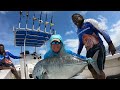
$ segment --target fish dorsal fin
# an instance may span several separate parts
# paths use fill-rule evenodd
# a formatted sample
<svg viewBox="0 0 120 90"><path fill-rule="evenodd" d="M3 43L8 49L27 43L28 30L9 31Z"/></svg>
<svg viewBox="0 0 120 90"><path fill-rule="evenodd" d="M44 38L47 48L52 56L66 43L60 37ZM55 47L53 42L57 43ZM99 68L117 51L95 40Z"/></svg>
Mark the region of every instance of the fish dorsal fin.
<svg viewBox="0 0 120 90"><path fill-rule="evenodd" d="M97 60L99 52L99 51L98 49L92 58L94 61L95 62L90 62L90 63L97 73L100 74L100 72L97 64Z"/></svg>

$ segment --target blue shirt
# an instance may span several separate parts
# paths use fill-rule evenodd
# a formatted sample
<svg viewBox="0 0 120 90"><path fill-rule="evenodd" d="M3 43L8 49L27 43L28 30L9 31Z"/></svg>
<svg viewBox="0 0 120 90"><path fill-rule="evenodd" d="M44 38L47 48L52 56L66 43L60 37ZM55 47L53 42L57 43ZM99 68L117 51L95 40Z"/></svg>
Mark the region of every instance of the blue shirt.
<svg viewBox="0 0 120 90"><path fill-rule="evenodd" d="M112 42L108 34L104 32L106 31L102 30L99 30L94 27L91 23L87 22L82 24L84 25L80 28L78 28L77 33L79 39L79 43L78 54L80 54L84 45L83 42L83 35L86 34L92 35L94 32L98 38L100 44L103 44L103 42L99 35L99 33L103 36L107 43L110 44Z"/></svg>
<svg viewBox="0 0 120 90"><path fill-rule="evenodd" d="M10 60L10 57L14 59L20 59L20 57L19 56L15 56L9 52L8 51L4 53L7 53L5 54L5 58ZM0 61L4 59L4 55L1 55L0 53Z"/></svg>

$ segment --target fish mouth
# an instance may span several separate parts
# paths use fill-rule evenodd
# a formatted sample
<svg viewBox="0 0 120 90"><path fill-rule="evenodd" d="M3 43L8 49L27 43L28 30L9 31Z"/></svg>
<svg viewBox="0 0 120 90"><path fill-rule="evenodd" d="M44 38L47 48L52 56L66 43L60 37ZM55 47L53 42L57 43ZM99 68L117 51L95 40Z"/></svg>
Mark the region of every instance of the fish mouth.
<svg viewBox="0 0 120 90"><path fill-rule="evenodd" d="M35 76L34 79L49 79L47 74L46 74L39 76Z"/></svg>

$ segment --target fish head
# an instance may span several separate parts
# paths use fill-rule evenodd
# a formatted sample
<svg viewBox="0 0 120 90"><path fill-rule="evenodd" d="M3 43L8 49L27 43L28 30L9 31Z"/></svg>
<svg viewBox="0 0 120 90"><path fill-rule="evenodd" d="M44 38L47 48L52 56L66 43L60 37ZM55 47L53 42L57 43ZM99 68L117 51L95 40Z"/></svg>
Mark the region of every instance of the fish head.
<svg viewBox="0 0 120 90"><path fill-rule="evenodd" d="M37 64L35 68L34 66L34 69L32 75L34 79L48 79L47 70L45 69L41 66L37 67Z"/></svg>

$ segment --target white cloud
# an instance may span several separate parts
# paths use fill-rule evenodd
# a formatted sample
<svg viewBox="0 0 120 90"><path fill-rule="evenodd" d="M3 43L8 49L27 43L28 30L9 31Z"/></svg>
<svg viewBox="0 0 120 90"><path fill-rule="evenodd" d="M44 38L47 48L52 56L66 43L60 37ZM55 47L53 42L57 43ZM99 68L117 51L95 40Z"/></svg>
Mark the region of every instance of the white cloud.
<svg viewBox="0 0 120 90"><path fill-rule="evenodd" d="M110 36L112 40L115 45L116 46L120 45L120 37L119 39L120 33L120 20L117 20L119 21L115 24L113 24L111 29L110 30Z"/></svg>
<svg viewBox="0 0 120 90"><path fill-rule="evenodd" d="M68 31L64 34L66 35L70 35L74 33L72 30L70 31Z"/></svg>
<svg viewBox="0 0 120 90"><path fill-rule="evenodd" d="M69 49L74 52L77 53L78 48L79 44L79 43L78 39L68 39L64 41L65 46L68 50ZM86 56L86 50L84 46L83 49L80 55L82 55Z"/></svg>
<svg viewBox="0 0 120 90"><path fill-rule="evenodd" d="M64 41L65 46L67 46L73 48L78 47L78 39L68 39Z"/></svg>
<svg viewBox="0 0 120 90"><path fill-rule="evenodd" d="M106 26L107 20L107 19L101 15L99 15L98 18L99 21L100 19L99 23L99 27L101 30L105 30L108 29L107 24Z"/></svg>
<svg viewBox="0 0 120 90"><path fill-rule="evenodd" d="M9 11L0 11L1 14L5 14Z"/></svg>
<svg viewBox="0 0 120 90"><path fill-rule="evenodd" d="M107 29L106 33L108 33L112 41L116 48L119 44L120 46L120 37L119 39L120 33L120 20L119 20L114 24L113 24L111 29L108 31ZM104 43L105 47L108 47L108 45L104 38L100 35L100 36L102 39Z"/></svg>
<svg viewBox="0 0 120 90"><path fill-rule="evenodd" d="M5 32L1 32L3 33L0 33L0 36L2 36L0 40L0 43L7 45L14 45L14 41L12 37L11 39L11 35Z"/></svg>

